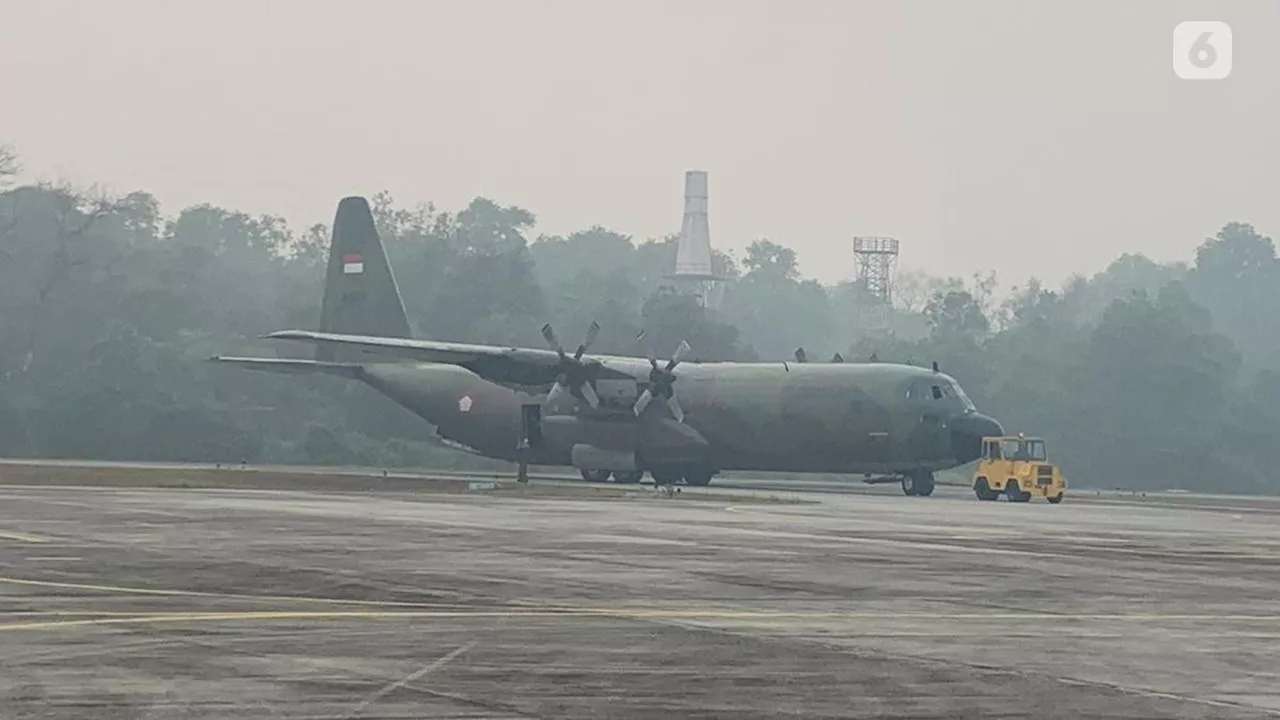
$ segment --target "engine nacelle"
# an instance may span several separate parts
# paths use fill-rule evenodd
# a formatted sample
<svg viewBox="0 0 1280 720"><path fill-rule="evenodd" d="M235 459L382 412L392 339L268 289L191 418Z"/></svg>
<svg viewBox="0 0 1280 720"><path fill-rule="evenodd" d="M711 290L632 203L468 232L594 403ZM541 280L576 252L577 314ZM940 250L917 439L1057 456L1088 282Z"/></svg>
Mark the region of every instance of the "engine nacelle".
<svg viewBox="0 0 1280 720"><path fill-rule="evenodd" d="M610 462L626 456L631 464L640 456L644 465L704 463L709 459L709 443L699 432L688 425L666 418L640 422L630 417L602 418L586 418L574 415L545 416L540 423L543 438L560 448L570 448L575 455L580 447L612 454ZM581 464L575 459L573 465L583 469L624 469L631 467L602 464ZM605 462L600 457L593 457L589 463Z"/></svg>
<svg viewBox="0 0 1280 720"><path fill-rule="evenodd" d="M541 422L542 435L549 441L562 447L572 447L580 444L617 451L634 452L639 441L638 423L634 419L625 417L609 419L585 418L575 415L555 415L544 417Z"/></svg>
<svg viewBox="0 0 1280 720"><path fill-rule="evenodd" d="M612 450L584 444L575 444L571 451L571 461L574 467L579 469L596 470L633 471L638 469L635 452L629 451Z"/></svg>

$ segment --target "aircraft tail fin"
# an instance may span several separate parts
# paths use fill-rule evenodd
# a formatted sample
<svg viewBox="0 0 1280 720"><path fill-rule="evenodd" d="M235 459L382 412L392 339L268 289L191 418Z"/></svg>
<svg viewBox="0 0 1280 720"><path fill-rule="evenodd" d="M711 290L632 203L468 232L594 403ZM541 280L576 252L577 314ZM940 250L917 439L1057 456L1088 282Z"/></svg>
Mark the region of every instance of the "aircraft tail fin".
<svg viewBox="0 0 1280 720"><path fill-rule="evenodd" d="M379 238L368 201L364 197L353 196L341 199L335 217L322 304L319 331L324 332L409 339L412 335L398 288L383 246ZM327 362L343 360L343 351L333 346L317 345L316 360Z"/></svg>

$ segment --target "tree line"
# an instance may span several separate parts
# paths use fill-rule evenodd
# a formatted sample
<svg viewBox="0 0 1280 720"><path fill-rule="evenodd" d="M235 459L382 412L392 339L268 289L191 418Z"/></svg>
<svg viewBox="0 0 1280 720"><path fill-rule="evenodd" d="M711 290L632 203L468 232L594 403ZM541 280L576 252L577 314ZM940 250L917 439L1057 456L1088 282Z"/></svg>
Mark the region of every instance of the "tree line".
<svg viewBox="0 0 1280 720"><path fill-rule="evenodd" d="M935 362L961 382L978 406L1012 429L1045 436L1075 486L1279 492L1280 445L1271 440L1280 418L1280 266L1273 241L1244 222L1228 222L1183 263L1162 263L1124 253L1102 271L1050 288L1035 279L1001 292L993 274L962 278L900 273L894 305L875 326L864 321L873 301L852 281L829 286L799 276L795 252L778 242L759 239L738 256L716 252L714 267L727 281L720 309L709 311L665 277L674 264L675 236L641 241L598 225L561 237L534 235L534 214L481 197L459 211L398 203L385 192L371 199L416 335L442 340L542 347L539 328L549 320L570 343L594 320L602 326L595 351L641 355L649 345L667 353L683 338L706 360L790 360L798 346L815 362L838 352L851 361ZM292 228L281 217L197 204L168 217L146 191L112 197L52 184L18 184L19 156L7 145L0 148L0 455L14 457L350 464L402 467L502 467L440 445L424 422L368 388L325 377L285 378L212 366L209 355L276 353L256 338L272 329L317 327L329 227Z"/></svg>

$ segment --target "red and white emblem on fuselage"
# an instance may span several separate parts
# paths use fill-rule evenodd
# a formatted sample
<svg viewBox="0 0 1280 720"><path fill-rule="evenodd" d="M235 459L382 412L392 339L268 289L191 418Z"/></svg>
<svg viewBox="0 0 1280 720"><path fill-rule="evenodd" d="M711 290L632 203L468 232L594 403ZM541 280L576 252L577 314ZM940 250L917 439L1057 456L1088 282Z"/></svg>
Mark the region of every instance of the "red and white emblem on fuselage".
<svg viewBox="0 0 1280 720"><path fill-rule="evenodd" d="M458 408L460 412L467 413L471 410L473 402L472 398L468 395L463 395L458 402Z"/></svg>

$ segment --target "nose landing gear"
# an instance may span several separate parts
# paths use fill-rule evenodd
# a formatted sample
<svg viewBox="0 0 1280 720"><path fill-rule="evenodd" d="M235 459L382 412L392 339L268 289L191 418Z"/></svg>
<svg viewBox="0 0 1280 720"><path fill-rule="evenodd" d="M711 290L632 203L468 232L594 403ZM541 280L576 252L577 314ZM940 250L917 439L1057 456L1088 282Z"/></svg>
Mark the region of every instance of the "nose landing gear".
<svg viewBox="0 0 1280 720"><path fill-rule="evenodd" d="M901 483L904 494L908 496L928 496L932 494L935 488L934 478L932 473L927 471L913 471L903 475Z"/></svg>

